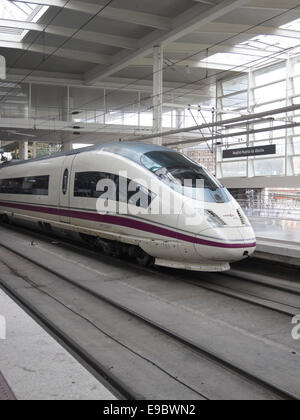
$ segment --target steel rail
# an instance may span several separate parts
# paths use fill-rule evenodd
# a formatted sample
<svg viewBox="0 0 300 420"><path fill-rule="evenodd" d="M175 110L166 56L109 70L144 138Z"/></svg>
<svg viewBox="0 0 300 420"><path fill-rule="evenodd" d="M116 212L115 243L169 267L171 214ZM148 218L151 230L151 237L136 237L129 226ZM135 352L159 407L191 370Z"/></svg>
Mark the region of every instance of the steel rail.
<svg viewBox="0 0 300 420"><path fill-rule="evenodd" d="M94 297L99 299L117 309L122 311L154 328L160 332L172 338L199 354L218 364L220 366L227 368L238 375L247 379L253 383L267 390L272 392L282 398L290 400L299 400L300 398L298 395L292 393L285 389L267 381L257 375L253 374L238 364L234 364L230 361L207 348L198 344L187 338L148 318L127 307L126 307L102 294L93 290L86 286L82 285L58 272L35 260L21 253L6 245L1 244L0 246L12 252L22 258L30 262L70 284L89 294Z"/></svg>

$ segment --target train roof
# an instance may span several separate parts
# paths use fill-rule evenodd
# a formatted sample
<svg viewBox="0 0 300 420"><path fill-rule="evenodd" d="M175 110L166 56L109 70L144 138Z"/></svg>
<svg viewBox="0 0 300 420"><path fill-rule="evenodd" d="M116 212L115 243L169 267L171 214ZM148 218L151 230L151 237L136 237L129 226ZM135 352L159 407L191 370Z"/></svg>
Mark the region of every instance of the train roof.
<svg viewBox="0 0 300 420"><path fill-rule="evenodd" d="M141 156L148 152L157 151L173 151L165 147L151 144L147 144L138 142L112 142L110 143L105 143L101 145L91 146L74 150L69 152L63 152L50 155L34 159L24 160L16 160L1 164L0 166L0 170L8 167L52 159L60 157L67 156L76 155L88 152L94 152L101 151L113 153L127 158L139 164Z"/></svg>

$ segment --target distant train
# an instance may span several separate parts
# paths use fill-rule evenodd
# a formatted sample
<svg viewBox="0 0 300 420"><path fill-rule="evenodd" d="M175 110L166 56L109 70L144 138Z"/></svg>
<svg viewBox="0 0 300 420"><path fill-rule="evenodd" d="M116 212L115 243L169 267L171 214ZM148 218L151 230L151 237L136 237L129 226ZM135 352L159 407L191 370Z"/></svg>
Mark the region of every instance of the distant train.
<svg viewBox="0 0 300 420"><path fill-rule="evenodd" d="M256 238L250 223L238 204L229 193L206 169L180 153L163 147L148 144L119 142L80 149L43 158L0 165L0 216L2 220L18 220L32 222L47 231L60 231L66 233L79 235L82 239L101 248L103 253L113 255L125 255L136 259L139 264L147 265L152 263L161 266L198 271L227 271L230 267L230 263L246 258L254 253L256 246ZM102 186L112 180L116 186L113 198L107 195L109 188ZM198 180L203 184L202 196L195 195L199 188ZM161 208L171 203L170 211L162 212ZM128 187L125 195L121 190L121 185ZM125 203L127 212L120 210ZM186 187L185 179L189 182Z"/></svg>

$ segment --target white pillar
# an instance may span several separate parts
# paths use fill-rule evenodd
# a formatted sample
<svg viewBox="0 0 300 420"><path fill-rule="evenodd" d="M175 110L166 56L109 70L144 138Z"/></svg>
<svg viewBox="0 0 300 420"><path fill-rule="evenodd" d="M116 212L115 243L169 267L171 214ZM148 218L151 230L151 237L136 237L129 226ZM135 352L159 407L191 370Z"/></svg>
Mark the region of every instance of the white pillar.
<svg viewBox="0 0 300 420"><path fill-rule="evenodd" d="M37 149L36 142L32 142L31 151L32 151L31 154L33 159L35 159L37 156Z"/></svg>
<svg viewBox="0 0 300 420"><path fill-rule="evenodd" d="M24 141L20 141L19 144L19 159L22 160L28 160L28 142Z"/></svg>
<svg viewBox="0 0 300 420"><path fill-rule="evenodd" d="M74 107L74 98L70 96L70 91L68 86L67 92L67 96L63 98L63 103L62 116L62 120L65 121L72 121L72 111Z"/></svg>
<svg viewBox="0 0 300 420"><path fill-rule="evenodd" d="M62 152L69 152L73 150L73 142L71 141L69 142L63 142L62 145Z"/></svg>
<svg viewBox="0 0 300 420"><path fill-rule="evenodd" d="M162 131L163 99L163 47L159 46L155 46L153 50L153 133L158 133ZM162 145L162 138L160 137L154 139L153 142L155 144Z"/></svg>
<svg viewBox="0 0 300 420"><path fill-rule="evenodd" d="M176 112L176 128L184 128L185 116L185 111L180 109L177 109Z"/></svg>

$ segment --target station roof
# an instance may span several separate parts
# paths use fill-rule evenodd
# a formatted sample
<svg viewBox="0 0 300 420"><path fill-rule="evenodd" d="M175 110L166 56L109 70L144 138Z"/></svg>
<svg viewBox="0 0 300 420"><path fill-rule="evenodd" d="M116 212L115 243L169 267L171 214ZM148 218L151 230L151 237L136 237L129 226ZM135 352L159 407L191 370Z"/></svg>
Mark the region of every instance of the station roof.
<svg viewBox="0 0 300 420"><path fill-rule="evenodd" d="M20 25L21 21L25 27L27 23L28 24L37 22L49 8L48 6L44 6L27 2L28 3L21 3L16 1L6 0L0 0L0 21L6 21L10 22L10 27L4 26L0 26L1 41L20 42L27 35L28 31ZM17 23L14 28L13 22Z"/></svg>
<svg viewBox="0 0 300 420"><path fill-rule="evenodd" d="M164 81L172 83L186 83L210 76L223 77L226 72L247 71L253 64L280 59L287 51L298 46L300 9L298 0L139 0L13 0L1 0L0 27L1 34L0 53L6 56L10 74L16 72L21 75L28 70L34 70L33 76L59 78L94 85L114 83L131 83L137 79L136 84L148 83L152 78L152 48L156 45L164 45Z"/></svg>
<svg viewBox="0 0 300 420"><path fill-rule="evenodd" d="M49 86L83 87L90 92L89 88L98 87L107 89L103 97L110 97L107 106L109 112L120 107L130 114L138 111L134 107L138 92L146 110L152 110L153 47L159 45L164 46L164 104L178 105L197 104L210 108L215 105L216 80L247 73L251 69L281 61L291 55L300 52L300 0L97 0L0 0L0 55L5 56L7 63L7 81L0 81L0 101L6 101L14 113L19 105L28 103L28 87L21 82L33 82L37 88L39 83ZM41 137L50 143L59 141L64 142L74 139L74 134L51 129L45 136L45 124L40 131L38 124L12 133L8 124L0 129L2 141L19 141L22 137L18 133L24 133L23 139L36 141ZM112 126L110 131L101 130L103 141L128 136L133 127L125 127L123 132ZM84 130L84 143L97 143L99 134ZM61 107L64 102L63 93L58 92Z"/></svg>

